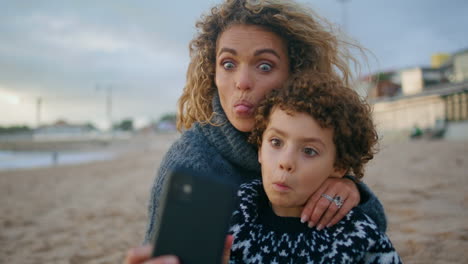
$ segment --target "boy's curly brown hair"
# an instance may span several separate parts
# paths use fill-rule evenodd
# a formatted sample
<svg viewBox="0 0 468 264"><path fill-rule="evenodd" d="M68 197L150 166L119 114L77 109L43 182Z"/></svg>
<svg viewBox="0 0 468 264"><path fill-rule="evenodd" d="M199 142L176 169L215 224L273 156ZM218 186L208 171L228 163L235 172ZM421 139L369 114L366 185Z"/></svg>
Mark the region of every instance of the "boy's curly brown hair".
<svg viewBox="0 0 468 264"><path fill-rule="evenodd" d="M281 89L273 91L260 103L255 116L255 125L248 141L260 147L263 133L268 126L271 113L277 108L290 113L306 113L315 119L322 128L333 128L333 139L336 149L335 168L347 170L348 174L354 175L359 180L363 177L365 164L372 159L377 150L378 135L372 120L371 106L352 89L345 86L340 81L318 81L307 76L300 78L296 77L287 82L285 86Z"/></svg>

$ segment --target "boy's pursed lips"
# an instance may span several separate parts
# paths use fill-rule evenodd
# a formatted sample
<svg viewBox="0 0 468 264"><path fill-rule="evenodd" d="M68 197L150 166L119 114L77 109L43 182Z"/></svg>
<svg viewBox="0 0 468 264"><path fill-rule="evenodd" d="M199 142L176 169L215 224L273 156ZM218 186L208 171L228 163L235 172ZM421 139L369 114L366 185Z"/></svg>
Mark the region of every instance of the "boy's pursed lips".
<svg viewBox="0 0 468 264"><path fill-rule="evenodd" d="M288 191L292 189L289 185L287 185L285 181L277 181L272 183L275 190L276 190L280 192L284 192Z"/></svg>

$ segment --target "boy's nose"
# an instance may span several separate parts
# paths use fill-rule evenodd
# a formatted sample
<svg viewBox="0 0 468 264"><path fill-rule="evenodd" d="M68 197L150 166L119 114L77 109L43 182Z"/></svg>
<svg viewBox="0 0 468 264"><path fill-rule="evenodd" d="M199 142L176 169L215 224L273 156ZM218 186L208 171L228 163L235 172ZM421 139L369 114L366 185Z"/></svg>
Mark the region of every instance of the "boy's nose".
<svg viewBox="0 0 468 264"><path fill-rule="evenodd" d="M293 168L291 164L283 163L285 164L280 164L280 168L283 170L286 170L287 172L291 172Z"/></svg>
<svg viewBox="0 0 468 264"><path fill-rule="evenodd" d="M284 170L288 172L292 172L294 169L294 158L290 153L286 152L282 155L279 165L281 170Z"/></svg>

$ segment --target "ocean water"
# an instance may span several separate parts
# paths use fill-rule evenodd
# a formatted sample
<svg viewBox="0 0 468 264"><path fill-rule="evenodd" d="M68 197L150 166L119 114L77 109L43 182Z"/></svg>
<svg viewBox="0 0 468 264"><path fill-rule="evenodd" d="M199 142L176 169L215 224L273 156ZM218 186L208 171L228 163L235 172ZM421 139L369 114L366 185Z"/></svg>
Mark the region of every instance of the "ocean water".
<svg viewBox="0 0 468 264"><path fill-rule="evenodd" d="M74 151L47 152L14 151L13 151L0 151L0 170L9 170L27 168L31 168L48 167L60 165L85 163L102 160L109 160L115 157L118 154L110 152L72 152Z"/></svg>

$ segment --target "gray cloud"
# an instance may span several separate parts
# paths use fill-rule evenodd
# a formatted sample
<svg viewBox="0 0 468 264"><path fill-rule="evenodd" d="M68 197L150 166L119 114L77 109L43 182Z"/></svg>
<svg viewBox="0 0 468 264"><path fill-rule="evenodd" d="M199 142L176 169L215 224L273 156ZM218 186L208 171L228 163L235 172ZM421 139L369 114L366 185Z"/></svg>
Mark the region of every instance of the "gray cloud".
<svg viewBox="0 0 468 264"><path fill-rule="evenodd" d="M188 43L195 33L195 21L214 4L220 2L215 0L195 1L108 1L28 1L20 0L3 2L0 14L0 111L0 124L23 123L34 124L34 101L39 96L44 98L44 121L52 121L58 118L80 121L91 120L100 124L105 120L104 101L104 91L96 91L96 86L113 86L115 104L113 114L115 119L126 117L156 118L163 113L176 110L175 105L185 83L185 72L188 62ZM436 52L453 52L468 47L468 37L464 28L468 23L468 4L462 0L445 1L435 0L392 1L378 0L351 0L346 4L348 15L347 32L374 53L379 63L370 62L373 70L404 67L429 63L430 55ZM303 0L332 22L341 23L341 5L338 1L322 0ZM11 100L5 99L12 94L23 98L20 104L11 106Z"/></svg>

